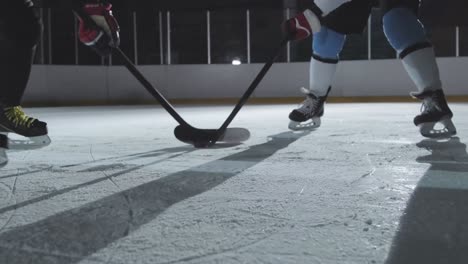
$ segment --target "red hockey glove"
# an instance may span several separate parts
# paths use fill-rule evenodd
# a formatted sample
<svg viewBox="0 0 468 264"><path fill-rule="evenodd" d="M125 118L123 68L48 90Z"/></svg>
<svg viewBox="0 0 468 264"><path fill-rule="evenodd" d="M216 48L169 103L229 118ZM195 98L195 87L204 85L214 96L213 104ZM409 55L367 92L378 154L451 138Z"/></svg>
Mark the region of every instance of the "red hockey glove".
<svg viewBox="0 0 468 264"><path fill-rule="evenodd" d="M79 28L79 38L81 42L90 47L102 56L108 56L111 52L113 47L118 47L120 43L120 38L119 33L120 29L118 23L111 12L112 5L108 3L86 3L78 13L78 17L80 21ZM90 18L80 17L86 15ZM88 20L91 18L94 22Z"/></svg>
<svg viewBox="0 0 468 264"><path fill-rule="evenodd" d="M318 16L311 10L307 9L307 10L284 22L282 26L284 32L289 40L302 40L306 38L315 33L319 32L321 29L321 24Z"/></svg>

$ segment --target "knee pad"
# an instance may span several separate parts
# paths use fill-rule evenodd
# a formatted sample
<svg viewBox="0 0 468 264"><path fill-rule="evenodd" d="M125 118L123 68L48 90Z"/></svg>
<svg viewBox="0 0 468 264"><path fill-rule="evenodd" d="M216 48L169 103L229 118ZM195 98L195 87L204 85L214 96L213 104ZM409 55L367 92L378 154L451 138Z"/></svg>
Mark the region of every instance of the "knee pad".
<svg viewBox="0 0 468 264"><path fill-rule="evenodd" d="M430 45L425 33L424 27L420 22L417 17L410 9L406 8L394 8L386 13L383 18L383 22L384 32L388 40L391 45L400 55L406 50L411 47L424 44L424 43Z"/></svg>
<svg viewBox="0 0 468 264"><path fill-rule="evenodd" d="M20 10L11 10L11 13L6 16L2 17L0 24L0 40L9 43L14 46L20 48L34 48L39 41L42 30L42 24L41 20L36 11L32 8L25 8Z"/></svg>
<svg viewBox="0 0 468 264"><path fill-rule="evenodd" d="M313 35L313 52L314 56L320 58L324 60L331 60L338 61L339 55L343 48L346 38L346 36L340 33L334 31L323 26L321 31Z"/></svg>

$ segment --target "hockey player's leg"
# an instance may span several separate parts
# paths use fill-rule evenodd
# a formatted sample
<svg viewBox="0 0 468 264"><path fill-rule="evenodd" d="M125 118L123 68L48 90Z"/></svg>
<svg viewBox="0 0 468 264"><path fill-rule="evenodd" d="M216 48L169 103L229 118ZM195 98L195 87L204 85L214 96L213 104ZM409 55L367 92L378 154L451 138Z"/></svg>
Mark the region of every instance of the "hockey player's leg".
<svg viewBox="0 0 468 264"><path fill-rule="evenodd" d="M290 121L289 128L293 130L312 129L318 128L321 124L321 118L324 113L324 104L330 91L332 82L337 68L338 56L344 45L345 39L345 35L336 32L323 26L322 30L314 35L313 42L313 56L310 63L309 89L301 88L302 92L306 95L306 99L299 108L293 110L289 116Z"/></svg>
<svg viewBox="0 0 468 264"><path fill-rule="evenodd" d="M39 38L42 26L40 20L30 2L15 1L17 2L10 7L9 12L2 12L0 15L1 24L0 33L0 84L2 87L2 91L0 95L0 132L7 133L14 133L29 138L28 140L12 142L11 147L14 149L18 142L21 148L35 148L47 145L51 142L47 135L47 127L46 123L27 116L20 107L22 98L27 85L31 69L32 61L36 44Z"/></svg>
<svg viewBox="0 0 468 264"><path fill-rule="evenodd" d="M406 70L418 89L418 92L412 93L412 97L422 100L423 104L423 109L421 114L415 117L414 124L420 128L420 132L423 136L432 138L449 137L456 134L456 130L451 120L453 115L448 106L442 89L442 85L433 47L426 37L423 26L419 21L414 11L414 6L418 1L403 1L386 1L389 2L403 2L389 7L383 18L384 31L390 43L398 53ZM444 125L443 129L434 129L437 123Z"/></svg>
<svg viewBox="0 0 468 264"><path fill-rule="evenodd" d="M8 147L8 139L6 135L0 134L0 168L4 167L7 164L8 160L7 156L6 151Z"/></svg>

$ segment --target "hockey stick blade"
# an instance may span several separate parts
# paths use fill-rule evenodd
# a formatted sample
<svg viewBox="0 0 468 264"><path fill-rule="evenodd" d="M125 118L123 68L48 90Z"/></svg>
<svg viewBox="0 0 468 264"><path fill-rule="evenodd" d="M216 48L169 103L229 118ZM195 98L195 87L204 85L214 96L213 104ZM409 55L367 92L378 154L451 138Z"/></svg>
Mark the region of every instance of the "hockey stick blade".
<svg viewBox="0 0 468 264"><path fill-rule="evenodd" d="M198 148L208 147L213 145L217 142L228 143L228 144L239 143L246 141L250 138L250 131L244 128L227 128L223 134L217 139L219 130L215 129L198 129L190 126L180 125L175 128L174 133L175 137L179 140L186 143L191 144Z"/></svg>

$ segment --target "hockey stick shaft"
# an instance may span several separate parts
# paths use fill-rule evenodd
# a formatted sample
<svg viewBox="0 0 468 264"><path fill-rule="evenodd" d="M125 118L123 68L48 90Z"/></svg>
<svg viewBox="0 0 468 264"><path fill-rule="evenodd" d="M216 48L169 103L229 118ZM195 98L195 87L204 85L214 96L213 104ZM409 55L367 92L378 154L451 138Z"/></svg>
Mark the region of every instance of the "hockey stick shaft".
<svg viewBox="0 0 468 264"><path fill-rule="evenodd" d="M233 120L240 110L248 100L254 91L258 86L270 69L276 60L284 46L286 45L290 38L286 37L281 41L280 46L276 49L267 62L263 67L259 73L246 91L240 99L235 107L231 113L222 125L218 130L217 137L213 141L214 144L224 132Z"/></svg>
<svg viewBox="0 0 468 264"><path fill-rule="evenodd" d="M114 49L123 61L126 67L132 74L144 87L162 106L180 125L191 127L176 111L167 99L150 83L136 67L126 55L120 48L116 47ZM85 20L88 24L93 26L99 30L99 27L93 19L79 8L75 8L73 11L76 16L81 18Z"/></svg>
<svg viewBox="0 0 468 264"><path fill-rule="evenodd" d="M114 49L117 53L123 60L125 66L132 74L144 87L165 109L180 125L186 126L190 126L176 111L167 99L156 89L153 86L143 75L136 67L120 48L116 48Z"/></svg>

